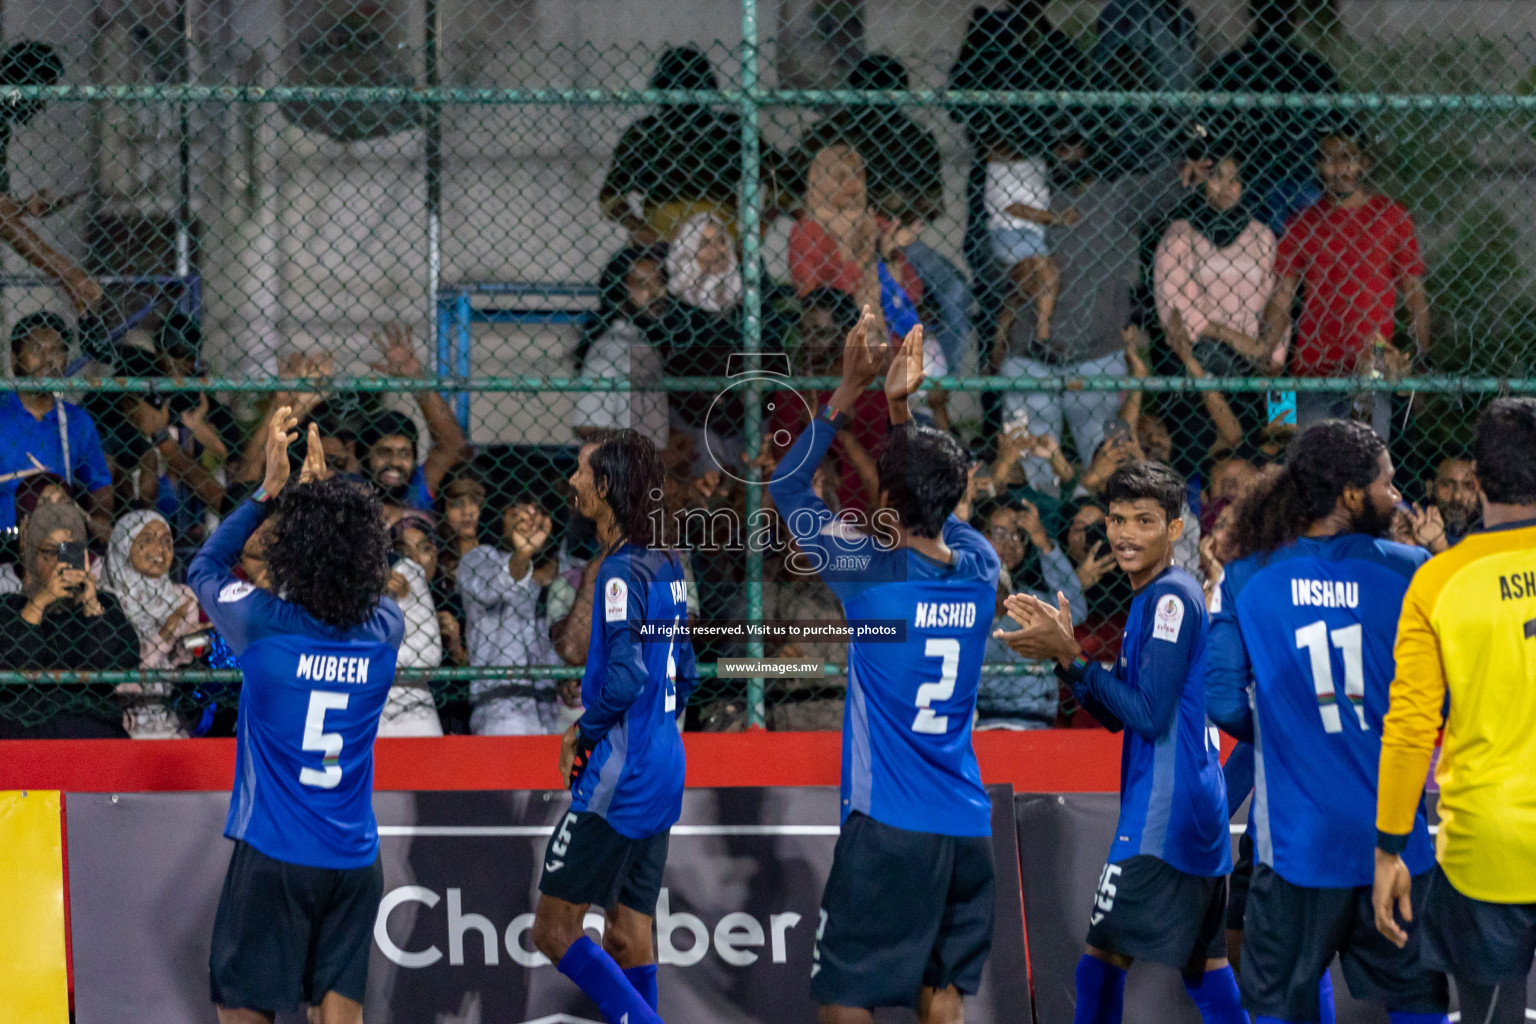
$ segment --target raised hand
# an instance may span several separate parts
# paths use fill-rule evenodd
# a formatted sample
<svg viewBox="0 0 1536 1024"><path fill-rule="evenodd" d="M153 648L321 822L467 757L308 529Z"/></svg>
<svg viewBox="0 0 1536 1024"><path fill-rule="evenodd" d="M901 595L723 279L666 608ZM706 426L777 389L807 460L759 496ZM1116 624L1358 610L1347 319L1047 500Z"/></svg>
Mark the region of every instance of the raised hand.
<svg viewBox="0 0 1536 1024"><path fill-rule="evenodd" d="M405 377L421 377L424 371L420 360L416 353L411 328L402 322L395 321L385 325L382 332L372 334L371 338L383 358L383 362L370 364L372 369L384 376Z"/></svg>
<svg viewBox="0 0 1536 1024"><path fill-rule="evenodd" d="M308 425L305 457L301 468L299 482L303 484L326 479L331 475L326 462L317 424L312 422Z"/></svg>
<svg viewBox="0 0 1536 1024"><path fill-rule="evenodd" d="M875 337L875 316L867 304L862 310L860 318L845 338L842 365L842 384L855 392L862 392L879 376L885 355L884 341Z"/></svg>
<svg viewBox="0 0 1536 1024"><path fill-rule="evenodd" d="M1038 660L1054 660L1063 665L1068 664L1082 652L1074 636L1069 602L1063 593L1057 592L1058 606L1054 607L1029 594L1012 594L1005 597L1005 609L1010 617L1021 624L1021 629L1014 631L996 630L993 635L1001 640L1022 657Z"/></svg>
<svg viewBox="0 0 1536 1024"><path fill-rule="evenodd" d="M519 505L512 511L509 521L509 540L513 547L514 553L522 557L529 558L541 548L548 539L552 529L551 518L534 505Z"/></svg>
<svg viewBox="0 0 1536 1024"><path fill-rule="evenodd" d="M925 378L922 324L917 324L909 331L886 374L885 389L889 412L893 423L904 422L908 417L908 398L919 389Z"/></svg>
<svg viewBox="0 0 1536 1024"><path fill-rule="evenodd" d="M1104 542L1098 541L1088 553L1087 558L1076 568L1075 572L1084 591L1094 586L1117 565L1113 553L1105 549Z"/></svg>
<svg viewBox="0 0 1536 1024"><path fill-rule="evenodd" d="M285 405L278 408L271 419L265 450L265 473L262 486L268 495L274 497L280 492L288 480L291 470L288 454L288 447L297 440L298 418L291 407Z"/></svg>
<svg viewBox="0 0 1536 1024"><path fill-rule="evenodd" d="M1445 550L1448 545L1444 521L1438 506L1432 505L1425 507L1414 504L1408 509L1407 514L1412 525L1414 543L1435 553Z"/></svg>

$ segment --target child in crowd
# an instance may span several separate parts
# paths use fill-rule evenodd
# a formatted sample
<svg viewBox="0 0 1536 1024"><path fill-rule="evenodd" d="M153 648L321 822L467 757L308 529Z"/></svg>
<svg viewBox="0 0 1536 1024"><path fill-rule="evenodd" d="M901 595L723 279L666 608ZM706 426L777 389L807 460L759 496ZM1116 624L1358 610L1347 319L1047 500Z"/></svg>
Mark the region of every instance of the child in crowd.
<svg viewBox="0 0 1536 1024"><path fill-rule="evenodd" d="M1046 227L1074 225L1080 217L1075 209L1053 212L1049 162L1043 154L1028 155L1005 140L993 148L988 162L985 200L991 247L995 258L1007 267L1008 287L998 321L997 346L1005 345L1019 311L1026 302L1033 302L1037 321L1035 336L1041 342L1049 340L1056 301L1060 290L1060 272L1049 250Z"/></svg>

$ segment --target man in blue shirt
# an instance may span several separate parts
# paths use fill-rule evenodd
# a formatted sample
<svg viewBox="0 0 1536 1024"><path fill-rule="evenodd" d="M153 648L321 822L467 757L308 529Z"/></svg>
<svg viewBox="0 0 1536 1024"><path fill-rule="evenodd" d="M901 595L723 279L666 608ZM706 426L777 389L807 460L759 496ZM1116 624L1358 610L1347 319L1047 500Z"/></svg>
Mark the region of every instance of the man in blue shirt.
<svg viewBox="0 0 1536 1024"><path fill-rule="evenodd" d="M214 924L209 981L221 1024L254 1024L306 1003L318 1009L320 1021L361 1023L373 927L383 890L377 826L372 807L373 743L394 674L405 622L397 605L385 595L390 545L377 498L357 484L327 476L317 430L310 425L307 455L298 485L290 486L287 447L295 438L296 419L288 407L278 409L267 439L264 485L232 513L193 559L187 577L204 610L239 660L243 675L237 732L236 782L224 835L236 841ZM259 589L231 573L247 539L276 511L266 558L273 591Z"/></svg>
<svg viewBox="0 0 1536 1024"><path fill-rule="evenodd" d="M44 470L65 478L73 494L82 495L93 533L101 540L110 535L112 524L112 481L95 423L84 410L49 393L20 389L0 397L0 530L15 527L14 497L19 481ZM64 376L71 329L56 313L34 313L19 320L12 329L10 339L13 373L16 378Z"/></svg>
<svg viewBox="0 0 1536 1024"><path fill-rule="evenodd" d="M1229 818L1218 745L1206 719L1202 666L1206 656L1208 620L1201 586L1173 562L1175 543L1183 532L1184 481L1164 464L1141 461L1116 469L1102 489L1109 545L1134 590L1119 662L1111 669L1087 662L1074 635L1070 608L1063 594L1056 609L1030 595L1010 595L1007 611L1024 628L1000 636L1023 656L1052 658L1077 699L1106 728L1125 731L1121 767L1121 807L1115 838L1096 894L1085 951L1077 969L1077 1024L1119 1024L1126 969L1137 958L1176 967L1206 1024L1245 1024L1236 982L1227 959L1224 927L1230 857Z"/></svg>
<svg viewBox="0 0 1536 1024"><path fill-rule="evenodd" d="M1244 922L1241 973L1244 1006L1268 1024L1318 1021L1317 985L1337 953L1354 998L1385 1004L1395 1024L1444 1022L1448 995L1444 976L1421 967L1416 939L1401 951L1376 930L1371 906L1381 732L1395 667L1393 647L1405 592L1428 551L1384 540L1399 497L1386 444L1366 425L1333 419L1309 428L1292 444L1284 467L1270 470L1238 503L1232 530L1240 557L1228 564L1214 609L1205 679L1211 717L1232 735L1254 742L1255 790L1251 824L1256 855ZM1403 855L1412 873L1420 875L1434 868L1434 854L1421 809Z"/></svg>
<svg viewBox="0 0 1536 1024"><path fill-rule="evenodd" d="M968 459L952 435L912 423L907 400L923 381L922 326L912 327L885 378L891 427L877 460L879 490L872 519L878 538L833 515L813 490L813 477L860 394L879 375L883 351L868 307L845 341L841 382L828 404L784 456L770 486L773 499L800 550L790 570L819 574L841 601L849 625L894 628L894 637L849 640L842 768L842 828L823 897L810 985L824 1022L869 1023L877 1006L913 1006L924 1023L963 1020L963 997L976 991L991 944L994 891L989 802L970 741L980 672L996 595L1000 560L984 536L952 514L966 492Z"/></svg>
<svg viewBox="0 0 1536 1024"><path fill-rule="evenodd" d="M582 446L571 482L578 513L592 520L604 553L594 588L590 638L582 684L583 715L563 736L559 770L571 785L573 802L548 843L533 930L534 945L588 995L611 1024L658 1024L656 966L652 930L672 826L680 816L685 764L678 723L697 675L687 628L686 582L681 557L660 545L664 468L653 442L629 429L599 431ZM583 931L585 912L593 903L607 911L601 949Z"/></svg>

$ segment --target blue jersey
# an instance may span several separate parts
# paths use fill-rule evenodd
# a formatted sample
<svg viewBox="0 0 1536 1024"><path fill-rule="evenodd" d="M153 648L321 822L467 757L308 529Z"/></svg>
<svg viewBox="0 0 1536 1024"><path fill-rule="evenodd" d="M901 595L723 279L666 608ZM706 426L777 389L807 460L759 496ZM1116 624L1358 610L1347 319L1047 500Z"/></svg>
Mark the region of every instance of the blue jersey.
<svg viewBox="0 0 1536 1024"><path fill-rule="evenodd" d="M1229 814L1218 745L1206 718L1203 673L1209 623L1201 587L1188 573L1174 565L1163 572L1133 597L1119 661L1112 671L1096 664L1068 673L1077 700L1111 730L1125 729L1121 768L1121 811L1109 859L1113 863L1140 854L1152 855L1188 874L1211 877L1227 874L1231 868Z"/></svg>
<svg viewBox="0 0 1536 1024"><path fill-rule="evenodd" d="M784 457L770 487L773 499L800 548L806 572L818 572L841 601L848 624L885 622L905 633L902 641L850 640L842 760L842 818L856 810L889 826L919 832L963 836L990 836L991 806L982 784L971 737L980 673L993 614L1000 566L994 550L979 532L950 515L942 535L954 558L950 564L939 563L907 548L889 548L837 521L812 489L811 479L837 432L832 425L817 417Z"/></svg>
<svg viewBox="0 0 1536 1024"><path fill-rule="evenodd" d="M686 585L682 563L675 552L640 548L626 544L605 558L596 580L591 635L582 684L584 711L578 726L592 747L587 766L573 788L572 810L599 813L616 831L631 838L643 838L668 830L680 816L686 762L677 723L697 676L693 649L685 631L688 620Z"/></svg>
<svg viewBox="0 0 1536 1024"><path fill-rule="evenodd" d="M1355 534L1301 539L1266 557L1252 556L1227 565L1214 618L1207 676L1211 713L1221 726L1242 739L1253 739L1255 750L1255 793L1251 819L1256 858L1296 886L1324 888L1366 886L1373 882L1378 769L1382 725L1395 668L1393 648L1403 598L1413 573L1429 556L1424 550ZM1403 857L1415 875L1433 865L1433 852L1421 810Z"/></svg>
<svg viewBox="0 0 1536 1024"><path fill-rule="evenodd" d="M372 805L374 739L395 671L405 623L395 602L386 596L366 623L344 632L322 623L300 607L236 578L229 570L265 516L267 505L245 502L230 515L192 560L187 578L200 603L239 660L243 676L238 712L236 778L224 835L247 843L268 856L289 863L338 869L370 866L378 854L378 833Z"/></svg>

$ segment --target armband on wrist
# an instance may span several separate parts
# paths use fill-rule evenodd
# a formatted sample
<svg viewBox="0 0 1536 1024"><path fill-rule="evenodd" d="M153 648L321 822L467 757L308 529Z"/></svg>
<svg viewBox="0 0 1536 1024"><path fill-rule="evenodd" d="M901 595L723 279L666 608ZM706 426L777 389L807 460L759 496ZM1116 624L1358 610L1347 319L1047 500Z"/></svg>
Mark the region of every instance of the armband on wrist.
<svg viewBox="0 0 1536 1024"><path fill-rule="evenodd" d="M840 430L845 426L848 421L848 417L830 404L825 404L820 411L819 417L834 427L834 429Z"/></svg>
<svg viewBox="0 0 1536 1024"><path fill-rule="evenodd" d="M268 502L271 496L263 484L259 486L252 494L250 500L259 504Z"/></svg>

